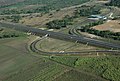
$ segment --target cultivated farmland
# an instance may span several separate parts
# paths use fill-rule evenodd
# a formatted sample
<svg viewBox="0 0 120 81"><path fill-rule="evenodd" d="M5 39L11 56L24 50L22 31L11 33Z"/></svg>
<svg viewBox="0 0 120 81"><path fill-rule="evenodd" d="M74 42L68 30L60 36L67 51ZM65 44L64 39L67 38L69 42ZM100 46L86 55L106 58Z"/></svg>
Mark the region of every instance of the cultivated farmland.
<svg viewBox="0 0 120 81"><path fill-rule="evenodd" d="M56 61L70 66L75 67L79 69L83 70L87 72L93 73L100 76L104 77L106 79L113 81L119 81L120 79L119 75L120 73L119 74L120 70L119 68L120 66L120 62L119 64L120 57L112 56L108 56L92 57L83 57L69 56L71 57L67 56L64 56L60 57L59 56L51 58ZM62 76L65 78L67 77ZM59 79L57 80L59 81Z"/></svg>
<svg viewBox="0 0 120 81"><path fill-rule="evenodd" d="M120 44L120 9L117 0L111 0L112 2L115 1L115 3L107 3L110 1L102 0L0 0L0 81L120 81L120 58L119 56L120 52L119 48ZM99 17L99 18L90 18L93 14ZM102 48L106 46L108 48ZM104 19L100 18L101 17L104 17ZM114 5L116 6L109 6Z"/></svg>

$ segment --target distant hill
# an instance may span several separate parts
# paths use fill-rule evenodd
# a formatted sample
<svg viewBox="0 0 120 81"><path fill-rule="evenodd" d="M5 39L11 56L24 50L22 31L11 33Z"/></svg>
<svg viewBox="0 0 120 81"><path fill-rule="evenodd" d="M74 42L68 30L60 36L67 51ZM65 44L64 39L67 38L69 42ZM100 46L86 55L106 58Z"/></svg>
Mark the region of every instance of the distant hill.
<svg viewBox="0 0 120 81"><path fill-rule="evenodd" d="M2 0L1 2L0 0L1 4L3 3L4 5L0 7L1 8L0 13L0 14L4 15L5 14L21 14L36 13L42 13L40 12L45 13L47 13L52 10L57 10L57 11L61 9L62 8L73 6L82 4L83 3L90 1L91 0Z"/></svg>
<svg viewBox="0 0 120 81"><path fill-rule="evenodd" d="M0 0L0 5L2 5L13 4L14 5L11 5L8 7L13 6L18 6L18 4L20 8L21 7L29 5L44 5L54 8L61 8L69 6L78 5L88 1L91 1L89 0ZM16 3L17 4L14 4L12 3ZM16 2L21 2L19 3ZM23 3L23 1L24 1L24 2Z"/></svg>
<svg viewBox="0 0 120 81"><path fill-rule="evenodd" d="M0 6L2 6L14 4L18 2L21 2L25 0L0 0Z"/></svg>
<svg viewBox="0 0 120 81"><path fill-rule="evenodd" d="M120 7L120 0L110 0L112 1L108 4L112 6L116 6Z"/></svg>

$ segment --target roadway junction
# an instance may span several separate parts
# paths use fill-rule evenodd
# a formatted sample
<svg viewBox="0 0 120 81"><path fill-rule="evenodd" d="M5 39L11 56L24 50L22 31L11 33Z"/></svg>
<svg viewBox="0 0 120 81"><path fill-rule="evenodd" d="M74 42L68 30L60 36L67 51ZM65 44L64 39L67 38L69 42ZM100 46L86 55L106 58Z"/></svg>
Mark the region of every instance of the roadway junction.
<svg viewBox="0 0 120 81"><path fill-rule="evenodd" d="M73 42L81 43L90 45L104 48L106 48L109 50L90 50L86 51L74 52L45 52L35 48L35 44L42 39L35 40L35 41L31 43L30 47L32 51L39 53L40 52L48 54L84 54L96 52L100 53L104 52L102 53L109 53L118 54L120 53L119 49L120 51L120 46L119 44L111 43L99 40L86 37L82 36L73 35L65 34L59 32L55 32L43 30L31 27L26 26L24 25L13 23L4 22L0 22L0 27L4 27L12 29L19 31L20 31L33 34L33 35L40 36L48 37L56 39L68 41Z"/></svg>

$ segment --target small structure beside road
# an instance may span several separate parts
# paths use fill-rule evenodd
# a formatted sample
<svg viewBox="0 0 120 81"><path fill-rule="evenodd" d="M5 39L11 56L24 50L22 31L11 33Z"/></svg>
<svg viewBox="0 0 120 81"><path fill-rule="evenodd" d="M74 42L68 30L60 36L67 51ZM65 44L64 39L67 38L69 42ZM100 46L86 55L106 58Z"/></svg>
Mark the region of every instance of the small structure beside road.
<svg viewBox="0 0 120 81"><path fill-rule="evenodd" d="M107 17L98 15L97 15L92 15L88 17L88 19L95 20L102 20L100 19L105 20L107 19Z"/></svg>

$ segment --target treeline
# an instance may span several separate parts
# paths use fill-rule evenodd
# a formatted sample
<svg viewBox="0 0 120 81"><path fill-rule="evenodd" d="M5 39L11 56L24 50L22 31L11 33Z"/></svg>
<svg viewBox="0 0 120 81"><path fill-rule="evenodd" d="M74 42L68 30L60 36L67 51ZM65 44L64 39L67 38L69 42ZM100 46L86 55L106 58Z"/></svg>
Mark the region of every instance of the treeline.
<svg viewBox="0 0 120 81"><path fill-rule="evenodd" d="M75 16L89 16L95 14L93 15L100 14L100 12L101 8L96 6L87 6L85 5L79 8L77 8L77 10L75 12Z"/></svg>
<svg viewBox="0 0 120 81"><path fill-rule="evenodd" d="M77 12L73 16L70 17L69 15L66 15L62 20L53 20L53 21L51 21L46 24L48 29L49 28L49 29L61 29L61 28L67 27L67 25L72 25L73 24L73 21L75 18L78 18L79 16L83 16L82 13L84 14L84 16L87 16L91 14L94 14L95 12L93 12L94 10L91 10L91 8L88 7L90 9L90 13L87 13L86 11L89 11L89 10L86 9L85 12L83 12L82 11L80 13ZM103 24L103 21L101 20L101 21L97 21L97 22L91 23L88 25L88 27L92 27L92 26L95 26L100 24ZM86 14L84 14L86 12ZM86 27L87 27L87 24ZM94 8L92 7L92 8ZM96 9L96 8L95 8ZM98 13L97 14L98 14ZM79 14L79 15L78 15Z"/></svg>
<svg viewBox="0 0 120 81"><path fill-rule="evenodd" d="M20 19L21 19L23 18L19 15L14 15L10 16L0 17L0 20L3 20L16 23L19 23Z"/></svg>
<svg viewBox="0 0 120 81"><path fill-rule="evenodd" d="M51 21L46 24L47 26L47 28L52 29L59 29L67 27L67 25L72 25L73 19L73 18L67 15L67 16L64 17L63 20L55 20Z"/></svg>
<svg viewBox="0 0 120 81"><path fill-rule="evenodd" d="M120 32L113 33L113 32L106 30L108 31L102 31L94 29L93 28L89 29L83 28L84 29L79 29L83 32L87 32L91 34L92 34L106 38L111 38L115 40L120 40Z"/></svg>
<svg viewBox="0 0 120 81"><path fill-rule="evenodd" d="M106 38L110 38L116 40L120 40L120 32L112 32L108 30L104 31L97 30L90 27L92 27L103 23L101 21L99 22L95 23L97 22L93 23L88 24L90 25L82 26L81 29L78 29L82 32L87 32L91 34L92 34Z"/></svg>
<svg viewBox="0 0 120 81"><path fill-rule="evenodd" d="M102 20L98 20L100 21L96 21L88 24L84 26L81 27L84 28L84 27L87 28L91 28L91 27L99 25L104 23L104 21Z"/></svg>
<svg viewBox="0 0 120 81"><path fill-rule="evenodd" d="M19 32L15 32L15 31L6 31L4 29L0 29L0 40L1 38L12 38L12 37L20 37L20 36L24 36L25 34ZM5 32L4 31L5 31Z"/></svg>
<svg viewBox="0 0 120 81"><path fill-rule="evenodd" d="M73 20L76 18L80 17L81 16L88 16L94 14L99 14L100 13L100 9L99 6L88 6L84 5L84 7L83 5L81 9L81 7L76 10L73 16L71 16L71 17L67 15L68 16L66 16L61 20L55 20L51 21L46 24L47 26L47 28L52 29L58 29L63 28L68 26L66 25L72 25L73 24ZM103 24L103 21L97 21L99 22L90 23L88 27L95 26L96 25ZM87 25L86 24L86 26L87 26Z"/></svg>
<svg viewBox="0 0 120 81"><path fill-rule="evenodd" d="M11 22L18 23L19 21L22 17L18 15L14 16L7 17L7 19L11 19Z"/></svg>
<svg viewBox="0 0 120 81"><path fill-rule="evenodd" d="M111 0L109 4L106 4L112 6L116 6L120 7L120 0Z"/></svg>
<svg viewBox="0 0 120 81"><path fill-rule="evenodd" d="M5 34L0 34L0 38L8 38L15 37L19 37L19 34L13 33L3 33Z"/></svg>
<svg viewBox="0 0 120 81"><path fill-rule="evenodd" d="M0 14L3 15L10 14L8 15L12 14L10 15L15 14L23 14L36 13L45 12L43 13L48 13L50 9L49 7L44 7L46 6L43 7L34 9L26 10L22 9L24 10L20 9L22 10L16 9L9 9L1 11Z"/></svg>

